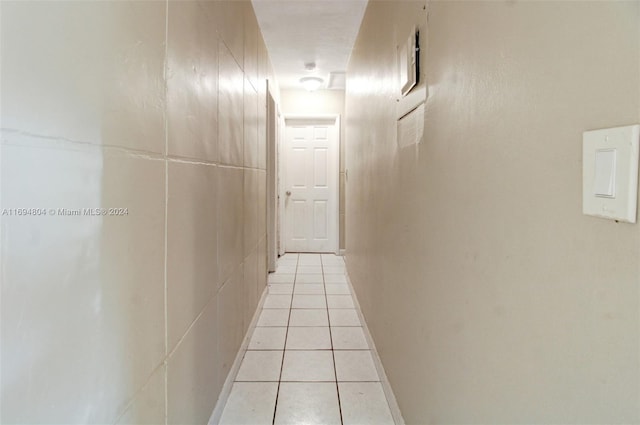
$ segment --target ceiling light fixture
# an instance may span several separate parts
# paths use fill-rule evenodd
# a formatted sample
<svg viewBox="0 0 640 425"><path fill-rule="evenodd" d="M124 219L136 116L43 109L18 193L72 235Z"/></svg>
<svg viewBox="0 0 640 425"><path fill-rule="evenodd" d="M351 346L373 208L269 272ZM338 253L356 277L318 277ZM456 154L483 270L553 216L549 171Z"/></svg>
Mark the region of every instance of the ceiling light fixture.
<svg viewBox="0 0 640 425"><path fill-rule="evenodd" d="M304 77L300 79L300 83L304 86L305 89L311 92L316 90L320 88L320 87L324 82L325 81L321 78L317 77Z"/></svg>
<svg viewBox="0 0 640 425"><path fill-rule="evenodd" d="M310 63L305 63L305 68L307 71L311 71L315 70L316 66L315 62L308 62Z"/></svg>

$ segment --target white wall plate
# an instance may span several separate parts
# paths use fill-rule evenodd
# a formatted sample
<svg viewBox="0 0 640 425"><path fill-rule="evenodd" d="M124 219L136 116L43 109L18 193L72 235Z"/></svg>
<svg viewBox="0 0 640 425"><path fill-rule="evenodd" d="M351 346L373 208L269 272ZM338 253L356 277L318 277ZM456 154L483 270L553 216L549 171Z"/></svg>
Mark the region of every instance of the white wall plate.
<svg viewBox="0 0 640 425"><path fill-rule="evenodd" d="M587 131L583 133L583 214L632 223L636 222L640 128L640 124L622 127Z"/></svg>

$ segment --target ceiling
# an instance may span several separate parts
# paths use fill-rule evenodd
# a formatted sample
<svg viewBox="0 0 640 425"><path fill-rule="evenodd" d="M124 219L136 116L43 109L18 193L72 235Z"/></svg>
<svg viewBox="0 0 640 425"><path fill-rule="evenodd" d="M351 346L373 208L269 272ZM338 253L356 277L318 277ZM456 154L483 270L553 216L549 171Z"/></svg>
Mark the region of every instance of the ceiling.
<svg viewBox="0 0 640 425"><path fill-rule="evenodd" d="M344 89L344 74L367 4L367 0L252 0L253 6L281 89L302 88L299 79L306 76L317 76L324 79L324 88ZM315 63L316 67L312 72L305 69L306 63ZM330 79L333 84L329 85Z"/></svg>

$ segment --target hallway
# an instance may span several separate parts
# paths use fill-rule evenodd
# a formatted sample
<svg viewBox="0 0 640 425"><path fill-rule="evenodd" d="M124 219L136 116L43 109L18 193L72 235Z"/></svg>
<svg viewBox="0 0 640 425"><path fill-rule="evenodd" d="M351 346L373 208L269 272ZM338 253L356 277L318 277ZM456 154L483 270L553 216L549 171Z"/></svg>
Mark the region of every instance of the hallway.
<svg viewBox="0 0 640 425"><path fill-rule="evenodd" d="M243 359L221 419L220 425L241 424L394 424L362 325L347 279L343 258L330 254L288 254L279 259L277 271L269 276L268 293Z"/></svg>
<svg viewBox="0 0 640 425"><path fill-rule="evenodd" d="M432 425L471 424L640 424L640 226L637 222L637 175L640 138L640 0L609 1L447 0L168 0L44 1L0 0L0 424L179 425L285 423ZM286 245L294 241L327 241L324 247ZM624 210L625 221L606 214ZM278 254L316 250L326 254Z"/></svg>

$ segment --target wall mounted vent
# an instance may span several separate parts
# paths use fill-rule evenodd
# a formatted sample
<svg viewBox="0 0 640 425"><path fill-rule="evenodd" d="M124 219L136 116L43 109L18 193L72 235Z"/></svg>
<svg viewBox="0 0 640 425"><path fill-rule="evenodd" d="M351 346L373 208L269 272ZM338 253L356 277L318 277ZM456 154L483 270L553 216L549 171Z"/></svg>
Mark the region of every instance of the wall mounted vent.
<svg viewBox="0 0 640 425"><path fill-rule="evenodd" d="M418 82L419 70L419 32L414 28L411 32L406 40L406 42L398 46L398 59L400 82L400 88L402 96L406 96Z"/></svg>

